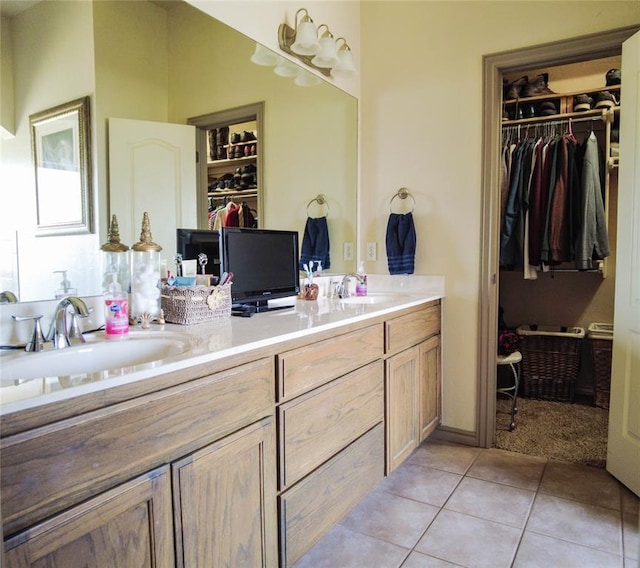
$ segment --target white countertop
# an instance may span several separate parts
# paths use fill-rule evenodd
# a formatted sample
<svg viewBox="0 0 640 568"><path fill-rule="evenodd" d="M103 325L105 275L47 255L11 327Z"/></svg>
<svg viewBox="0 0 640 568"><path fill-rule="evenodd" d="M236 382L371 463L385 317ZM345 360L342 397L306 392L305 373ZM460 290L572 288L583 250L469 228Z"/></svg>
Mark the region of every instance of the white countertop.
<svg viewBox="0 0 640 568"><path fill-rule="evenodd" d="M0 387L0 415L6 415L47 404L141 380L260 348L384 315L444 297L444 281L442 277L413 276L393 277L378 277L374 275L369 278L370 295L384 294L385 298L378 303L347 303L321 296L317 301L300 301L294 297L276 301L270 304L292 305L291 308L256 314L248 318L232 317L223 321L184 326L173 324L152 324L148 330L133 329L131 338L143 336L156 337L164 335L178 338L187 347L181 352L169 357L140 365L63 377L50 377L19 381ZM4 352L0 356L0 363L19 357L37 358L40 353ZM66 350L83 349L81 345L68 348Z"/></svg>

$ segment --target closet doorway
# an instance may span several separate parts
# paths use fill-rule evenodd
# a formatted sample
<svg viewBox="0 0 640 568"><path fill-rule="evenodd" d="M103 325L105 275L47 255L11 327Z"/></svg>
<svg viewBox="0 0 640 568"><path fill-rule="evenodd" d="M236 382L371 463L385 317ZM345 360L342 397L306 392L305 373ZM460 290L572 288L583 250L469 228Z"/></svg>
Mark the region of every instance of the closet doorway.
<svg viewBox="0 0 640 568"><path fill-rule="evenodd" d="M541 70L581 64L590 61L620 56L622 42L634 33L635 28L618 30L556 43L503 53L485 57L484 66L485 75L484 92L485 109L484 120L483 220L483 242L481 282L480 349L478 426L478 438L481 446L490 447L494 445L496 422L496 387L497 319L502 276L499 270L500 262L500 166L502 138L502 78ZM570 277L599 277L591 274L575 274ZM604 280L594 283L592 288L602 288ZM525 322L507 321L514 325ZM510 315L506 312L505 317L510 320Z"/></svg>

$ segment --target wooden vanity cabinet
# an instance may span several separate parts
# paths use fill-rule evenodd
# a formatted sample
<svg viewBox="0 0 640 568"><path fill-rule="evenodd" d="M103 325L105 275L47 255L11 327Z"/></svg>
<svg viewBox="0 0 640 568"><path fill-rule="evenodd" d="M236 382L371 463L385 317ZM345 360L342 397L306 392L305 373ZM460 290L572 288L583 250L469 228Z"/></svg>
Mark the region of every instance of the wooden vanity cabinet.
<svg viewBox="0 0 640 568"><path fill-rule="evenodd" d="M172 464L176 543L176 567L181 568L223 566L271 567L277 565L275 478L275 429L271 416Z"/></svg>
<svg viewBox="0 0 640 568"><path fill-rule="evenodd" d="M439 424L441 417L440 334L440 301L435 301L418 311L385 321L385 402L386 476L396 469Z"/></svg>
<svg viewBox="0 0 640 568"><path fill-rule="evenodd" d="M342 334L282 353L278 355L278 391L280 399L277 410L278 422L280 549L280 566L291 566L382 480L384 473L384 416L383 325L377 324Z"/></svg>
<svg viewBox="0 0 640 568"><path fill-rule="evenodd" d="M275 391L273 359L268 357L135 399L2 439L2 511L5 534L12 534L5 542L6 567L49 566L79 567L148 566L274 566L277 562L276 472L274 415Z"/></svg>
<svg viewBox="0 0 640 568"><path fill-rule="evenodd" d="M39 524L7 541L4 562L5 568L50 567L72 568L88 566L109 567L170 568L174 566L174 556L170 477L168 466L163 466L144 475L125 483L63 513Z"/></svg>

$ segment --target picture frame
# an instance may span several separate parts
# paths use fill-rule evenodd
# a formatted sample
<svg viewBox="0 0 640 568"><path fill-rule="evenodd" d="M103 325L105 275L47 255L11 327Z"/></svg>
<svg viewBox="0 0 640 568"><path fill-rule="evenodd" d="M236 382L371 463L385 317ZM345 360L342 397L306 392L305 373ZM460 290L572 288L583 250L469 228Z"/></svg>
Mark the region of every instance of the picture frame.
<svg viewBox="0 0 640 568"><path fill-rule="evenodd" d="M44 236L93 233L92 188L92 181L90 146L90 98L86 96L37 113L30 116L30 125L32 148L35 171L36 201L36 236Z"/></svg>

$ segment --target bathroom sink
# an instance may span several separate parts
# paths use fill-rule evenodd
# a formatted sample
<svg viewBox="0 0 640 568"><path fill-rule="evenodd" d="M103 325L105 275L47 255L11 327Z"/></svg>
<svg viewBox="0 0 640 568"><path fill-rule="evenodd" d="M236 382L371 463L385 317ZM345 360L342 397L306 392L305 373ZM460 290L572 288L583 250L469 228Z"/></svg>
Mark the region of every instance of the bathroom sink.
<svg viewBox="0 0 640 568"><path fill-rule="evenodd" d="M166 335L151 337L146 334L128 336L125 340L109 340L89 335L87 343L66 348L35 353L24 353L14 357L0 359L0 386L18 380L27 380L36 378L82 374L134 366L161 360L185 352L190 346L178 336Z"/></svg>
<svg viewBox="0 0 640 568"><path fill-rule="evenodd" d="M402 297L401 295L370 293L365 296L350 296L339 301L344 304L376 304L387 303L396 301Z"/></svg>

